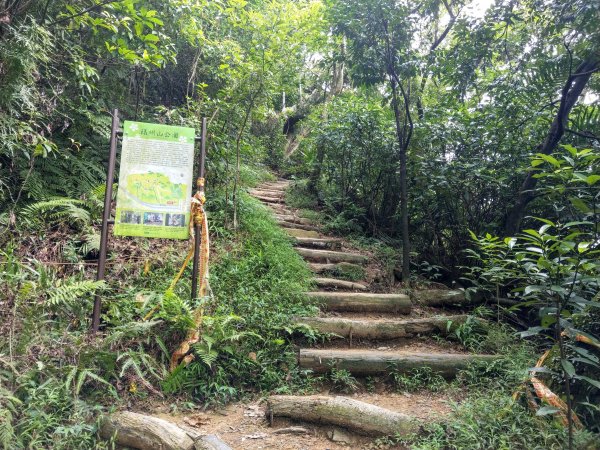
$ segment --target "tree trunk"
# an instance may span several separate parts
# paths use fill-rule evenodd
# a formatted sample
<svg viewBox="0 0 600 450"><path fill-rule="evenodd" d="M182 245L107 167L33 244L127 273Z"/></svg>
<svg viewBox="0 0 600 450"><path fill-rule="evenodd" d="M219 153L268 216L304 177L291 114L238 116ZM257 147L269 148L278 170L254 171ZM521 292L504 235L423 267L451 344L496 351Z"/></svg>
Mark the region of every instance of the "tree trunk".
<svg viewBox="0 0 600 450"><path fill-rule="evenodd" d="M564 134L570 113L584 89L593 73L599 69L599 60L595 57L591 57L583 62L576 68L575 73L571 74L563 87L559 108L544 142L539 148L538 152L548 155L552 153ZM505 236L514 236L518 231L522 220L525 214L527 205L534 199L534 191L538 180L534 176L536 172L529 170L521 186L516 200L513 206L508 213L505 222L504 232Z"/></svg>
<svg viewBox="0 0 600 450"><path fill-rule="evenodd" d="M406 116L405 120L409 122L408 133L401 124L397 89L402 87L398 82L398 78L391 64L389 67L390 75L390 82L392 90L393 100L393 106L398 144L399 144L400 182L401 212L402 258L402 282L409 283L410 275L410 241L408 223L408 204L407 181L407 151L411 138L413 125L411 120L406 96L403 91L405 111Z"/></svg>
<svg viewBox="0 0 600 450"><path fill-rule="evenodd" d="M272 417L279 416L320 424L328 424L341 426L355 432L372 436L407 435L417 431L419 426L410 417L404 414L388 410L371 404L340 396L333 397L321 396L305 396L301 397L280 395L269 397L267 414Z"/></svg>

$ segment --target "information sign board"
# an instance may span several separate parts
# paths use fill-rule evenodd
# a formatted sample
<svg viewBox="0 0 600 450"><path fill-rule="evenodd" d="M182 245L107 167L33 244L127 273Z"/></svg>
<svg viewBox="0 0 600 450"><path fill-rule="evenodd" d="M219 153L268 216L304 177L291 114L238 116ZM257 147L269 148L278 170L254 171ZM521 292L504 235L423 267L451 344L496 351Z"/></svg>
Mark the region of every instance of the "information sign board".
<svg viewBox="0 0 600 450"><path fill-rule="evenodd" d="M123 127L123 137L116 210L114 234L122 236L139 236L157 238L187 239L189 235L190 208L192 185L195 130L190 128L126 121Z"/></svg>

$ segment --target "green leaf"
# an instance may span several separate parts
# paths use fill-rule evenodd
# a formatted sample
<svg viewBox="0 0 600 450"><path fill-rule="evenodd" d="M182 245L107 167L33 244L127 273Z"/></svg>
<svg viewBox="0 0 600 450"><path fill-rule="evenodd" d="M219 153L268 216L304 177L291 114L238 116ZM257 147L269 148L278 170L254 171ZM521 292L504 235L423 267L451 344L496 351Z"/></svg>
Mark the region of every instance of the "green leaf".
<svg viewBox="0 0 600 450"><path fill-rule="evenodd" d="M564 370L571 379L576 373L575 368L572 363L568 360L562 358L561 363L561 364Z"/></svg>
<svg viewBox="0 0 600 450"><path fill-rule="evenodd" d="M590 384L598 389L600 389L600 381L595 379L590 378L586 376L581 375L577 375L576 378L579 379L583 380Z"/></svg>
<svg viewBox="0 0 600 450"><path fill-rule="evenodd" d="M600 175L589 175L591 176L587 176L585 180L590 186L593 185L600 180Z"/></svg>
<svg viewBox="0 0 600 450"><path fill-rule="evenodd" d="M536 155L540 158L556 167L560 167L561 165L561 163L555 158L549 155L539 153Z"/></svg>

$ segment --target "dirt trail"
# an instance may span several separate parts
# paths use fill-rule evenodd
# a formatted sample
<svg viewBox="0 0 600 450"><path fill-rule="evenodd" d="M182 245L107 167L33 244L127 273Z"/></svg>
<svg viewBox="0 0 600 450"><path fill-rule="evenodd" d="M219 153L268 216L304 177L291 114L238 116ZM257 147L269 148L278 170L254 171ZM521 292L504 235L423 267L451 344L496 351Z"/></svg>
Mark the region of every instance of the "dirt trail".
<svg viewBox="0 0 600 450"><path fill-rule="evenodd" d="M419 425L441 419L451 411L450 403L461 399L458 392L396 392L388 383L391 367L383 363L374 368L372 360L385 360L391 355L399 356L400 364L392 368L395 374L410 378L414 369L429 368L432 360L445 361L435 369L446 378L454 375L456 371L452 365L478 355L471 355L450 341L444 340L443 335L448 333L445 316L459 317L453 306L460 305L461 293L453 292L447 305L444 292L436 290L413 292L409 296L400 289L384 289L379 281L384 276L370 253L353 247L345 240L323 234L317 225L300 215L299 211L285 204L285 191L290 182L281 180L265 183L251 191L252 195L272 210L275 218L295 242L297 249L315 273L315 291L309 294L316 299L322 298L321 321L305 319L315 328L330 332L332 327L361 327L364 338L353 338L352 329L340 329L338 338L300 350L299 355L323 352L333 356L334 366L348 368L361 382L361 392L345 395L326 387L320 394L334 397L340 395L383 408L387 411L405 414ZM205 433L215 434L234 449L282 449L299 450L402 448L379 444L373 436L368 437L331 423L330 417L319 417L319 423L308 423L300 417L275 417L264 400L253 404L235 403L221 410L182 416L166 415L162 417ZM298 359L303 369L323 370L319 356ZM338 275L348 269L364 273L363 279L343 280ZM406 331L406 337L389 338L398 335L396 325ZM378 334L383 322L387 322L386 331ZM439 302L429 303L431 299L437 299L440 292ZM429 308L425 303L441 305ZM367 378L360 376L366 372L370 374Z"/></svg>

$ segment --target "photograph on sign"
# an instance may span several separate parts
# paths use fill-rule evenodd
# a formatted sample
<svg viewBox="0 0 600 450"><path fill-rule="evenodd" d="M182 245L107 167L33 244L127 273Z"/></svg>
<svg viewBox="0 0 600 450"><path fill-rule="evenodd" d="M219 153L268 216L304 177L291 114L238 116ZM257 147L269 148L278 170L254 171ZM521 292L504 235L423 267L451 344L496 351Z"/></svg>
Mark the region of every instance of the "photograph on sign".
<svg viewBox="0 0 600 450"><path fill-rule="evenodd" d="M114 234L122 236L137 236L157 238L187 239L189 235L190 206L192 185L195 130L191 128L125 121L123 129L123 138L118 188Z"/></svg>

